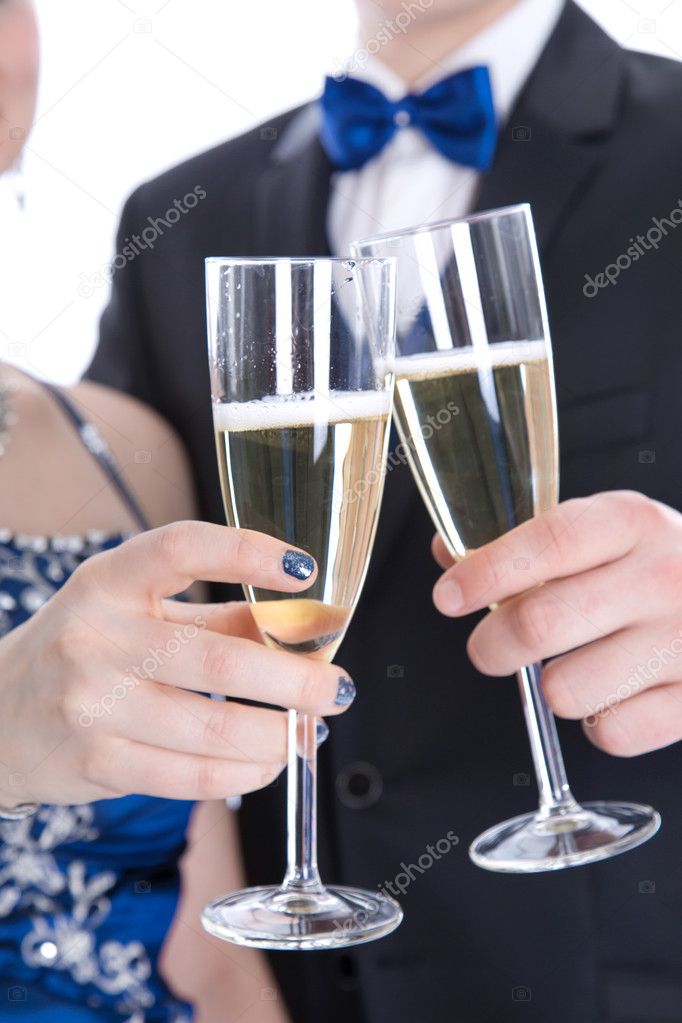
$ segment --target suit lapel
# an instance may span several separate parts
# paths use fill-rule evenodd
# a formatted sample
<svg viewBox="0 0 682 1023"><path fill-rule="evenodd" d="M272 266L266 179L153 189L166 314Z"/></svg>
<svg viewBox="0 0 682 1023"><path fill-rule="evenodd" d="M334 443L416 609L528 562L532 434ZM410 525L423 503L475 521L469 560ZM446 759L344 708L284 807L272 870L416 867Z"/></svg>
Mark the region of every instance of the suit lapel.
<svg viewBox="0 0 682 1023"><path fill-rule="evenodd" d="M330 256L326 225L332 167L319 142L315 122L316 106L310 105L297 112L287 126L279 142L273 149L270 163L257 184L256 209L256 236L258 251L264 256Z"/></svg>
<svg viewBox="0 0 682 1023"><path fill-rule="evenodd" d="M534 134L528 143L503 142L493 172L482 181L475 202L475 210L487 210L523 202L530 202L540 254L545 254L564 217L579 193L587 184L600 163L600 156L594 151L551 134L543 136L536 120ZM533 120L526 115L525 121Z"/></svg>
<svg viewBox="0 0 682 1023"><path fill-rule="evenodd" d="M522 202L531 203L540 252L547 251L561 224L603 161L606 144L616 124L624 86L624 65L621 48L571 2L567 6L500 135L493 168L481 183L476 202L477 211Z"/></svg>

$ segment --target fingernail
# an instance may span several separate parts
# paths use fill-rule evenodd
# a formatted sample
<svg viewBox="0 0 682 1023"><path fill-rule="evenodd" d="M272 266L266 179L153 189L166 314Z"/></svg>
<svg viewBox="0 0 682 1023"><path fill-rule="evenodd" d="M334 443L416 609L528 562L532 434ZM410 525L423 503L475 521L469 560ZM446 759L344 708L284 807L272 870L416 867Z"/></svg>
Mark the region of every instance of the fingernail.
<svg viewBox="0 0 682 1023"><path fill-rule="evenodd" d="M282 556L282 566L285 573L294 578L300 580L307 580L313 573L315 566L314 560L308 555L298 551L290 550Z"/></svg>
<svg viewBox="0 0 682 1023"><path fill-rule="evenodd" d="M458 583L453 580L449 579L437 584L434 595L438 609L446 614L456 614L462 608L464 601L462 589Z"/></svg>
<svg viewBox="0 0 682 1023"><path fill-rule="evenodd" d="M334 701L337 706L347 706L353 702L356 696L356 688L353 682L347 677L341 676L339 678L336 696Z"/></svg>
<svg viewBox="0 0 682 1023"><path fill-rule="evenodd" d="M329 733L329 728L324 720L318 719L316 723L316 744L318 747L322 745L328 737Z"/></svg>

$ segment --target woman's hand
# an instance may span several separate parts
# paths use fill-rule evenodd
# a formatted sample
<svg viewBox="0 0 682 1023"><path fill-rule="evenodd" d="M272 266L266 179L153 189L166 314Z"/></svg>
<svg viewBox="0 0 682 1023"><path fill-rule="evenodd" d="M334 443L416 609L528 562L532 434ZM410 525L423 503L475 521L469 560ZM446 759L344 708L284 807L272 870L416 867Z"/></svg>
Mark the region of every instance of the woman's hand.
<svg viewBox="0 0 682 1023"><path fill-rule="evenodd" d="M623 491L567 501L477 550L453 567L441 539L434 540L434 556L446 571L433 590L436 607L446 615L461 616L493 604L500 604L475 627L467 646L472 663L486 675L506 675L526 664L551 658L543 673L543 688L550 708L561 717L583 720L587 736L601 749L616 755L633 756L682 740L682 516L672 509L636 493Z"/></svg>
<svg viewBox="0 0 682 1023"><path fill-rule="evenodd" d="M0 806L11 807L24 802L79 803L133 793L194 800L221 798L254 790L272 782L286 761L286 713L272 709L211 700L200 694L217 693L322 716L340 713L349 703L355 689L338 666L267 648L260 643L248 608L244 604L200 606L165 599L197 580L244 583L291 593L302 591L315 579L316 566L305 554L295 559L285 544L257 533L187 520L154 530L84 562L59 592L29 620L0 641Z"/></svg>

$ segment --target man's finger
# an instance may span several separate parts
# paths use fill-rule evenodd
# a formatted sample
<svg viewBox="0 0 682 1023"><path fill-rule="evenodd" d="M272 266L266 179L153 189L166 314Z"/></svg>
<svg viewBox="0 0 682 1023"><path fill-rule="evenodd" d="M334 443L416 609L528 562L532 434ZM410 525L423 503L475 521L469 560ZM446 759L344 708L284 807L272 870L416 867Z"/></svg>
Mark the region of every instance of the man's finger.
<svg viewBox="0 0 682 1023"><path fill-rule="evenodd" d="M140 534L115 549L93 557L79 569L78 576L84 580L94 578L107 593L128 606L134 605L148 609L150 604L184 590L194 581L241 583L286 592L300 592L313 582L317 571L314 560L307 554L275 539L253 531L230 528L203 522L183 521Z"/></svg>
<svg viewBox="0 0 682 1023"><path fill-rule="evenodd" d="M450 554L440 534L436 533L432 541L431 549L432 555L437 564L444 570L449 569L453 564L454 560Z"/></svg>
<svg viewBox="0 0 682 1023"><path fill-rule="evenodd" d="M655 584L646 581L645 572L640 569L643 582L642 586L633 586L632 581L638 574L635 555L607 565L530 589L498 606L477 625L469 638L468 653L477 669L486 675L508 675L524 665L560 655L625 629L644 620L642 609L646 608L648 617L654 617L666 608L656 591Z"/></svg>
<svg viewBox="0 0 682 1023"><path fill-rule="evenodd" d="M675 650L681 644L678 626L671 624L670 630L662 630L658 644L652 644L652 635L648 628L629 628L555 658L545 665L543 671L543 689L549 706L557 716L572 719L600 717L610 713L615 707L656 686L679 679L682 675L682 656Z"/></svg>
<svg viewBox="0 0 682 1023"><path fill-rule="evenodd" d="M498 539L473 552L446 572L434 587L434 601L438 610L447 615L458 616L495 604L548 580L573 575L620 558L633 548L651 520L648 499L632 492L611 492L564 502L539 517L529 520Z"/></svg>
<svg viewBox="0 0 682 1023"><path fill-rule="evenodd" d="M658 686L620 704L609 713L588 720L583 726L584 732L593 744L605 752L615 756L632 757L656 750L678 741L682 738L682 683L676 683Z"/></svg>

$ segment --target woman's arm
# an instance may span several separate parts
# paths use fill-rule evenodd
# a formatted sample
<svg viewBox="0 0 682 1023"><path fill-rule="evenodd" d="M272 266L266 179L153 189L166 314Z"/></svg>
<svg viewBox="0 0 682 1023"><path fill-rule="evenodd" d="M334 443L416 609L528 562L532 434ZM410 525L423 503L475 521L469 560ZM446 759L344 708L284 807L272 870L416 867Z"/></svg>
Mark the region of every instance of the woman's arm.
<svg viewBox="0 0 682 1023"><path fill-rule="evenodd" d="M193 814L188 839L188 848L181 865L182 879L182 894L173 925L163 950L161 967L168 983L175 992L196 1006L196 1023L222 1023L226 1020L239 1019L241 1023L289 1023L289 1017L266 958L262 952L229 944L203 932L199 918L204 905L222 893L244 887L244 880L237 825L234 813L221 801L199 803Z"/></svg>

